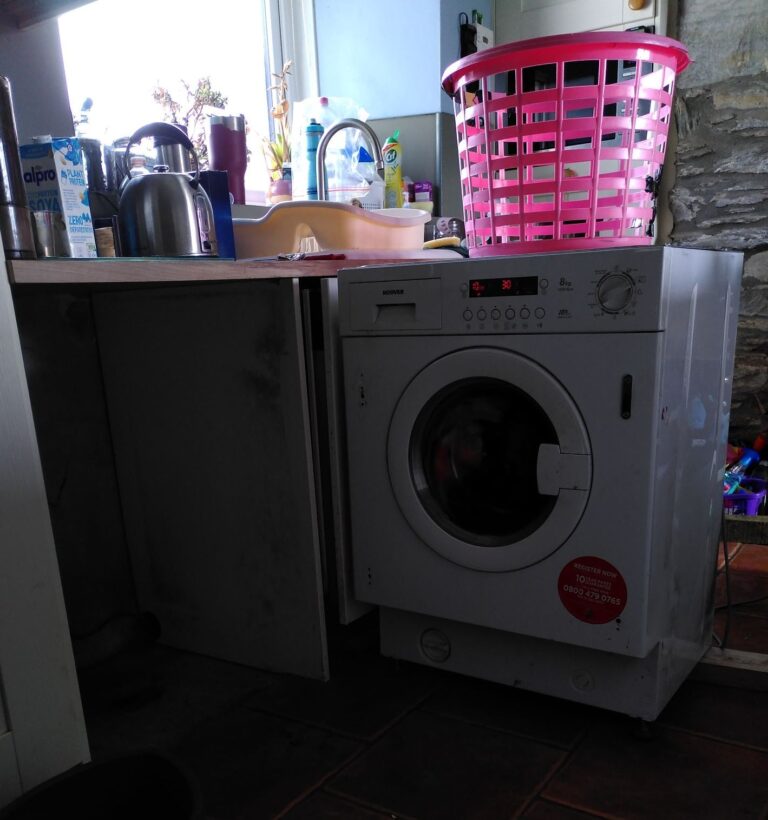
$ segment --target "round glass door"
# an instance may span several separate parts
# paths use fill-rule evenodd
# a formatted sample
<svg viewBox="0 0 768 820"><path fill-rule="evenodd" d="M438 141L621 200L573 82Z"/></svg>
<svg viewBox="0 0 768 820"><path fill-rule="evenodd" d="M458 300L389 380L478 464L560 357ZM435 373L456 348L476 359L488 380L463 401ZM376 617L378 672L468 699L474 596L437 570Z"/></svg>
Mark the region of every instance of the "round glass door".
<svg viewBox="0 0 768 820"><path fill-rule="evenodd" d="M537 480L538 453L542 443L558 445L557 434L548 416L531 396L507 382L486 378L461 381L439 391L419 414L412 432L410 455L414 485L424 507L437 524L461 539L478 545L496 547L522 540L541 525L555 507L556 498L538 493Z"/></svg>
<svg viewBox="0 0 768 820"><path fill-rule="evenodd" d="M438 554L462 566L487 571L506 571L528 567L556 551L574 531L586 508L591 482L592 459L586 429L576 406L564 387L545 369L522 355L504 349L479 347L456 351L430 363L412 379L401 395L391 418L387 447L390 482L402 513L419 538Z"/></svg>

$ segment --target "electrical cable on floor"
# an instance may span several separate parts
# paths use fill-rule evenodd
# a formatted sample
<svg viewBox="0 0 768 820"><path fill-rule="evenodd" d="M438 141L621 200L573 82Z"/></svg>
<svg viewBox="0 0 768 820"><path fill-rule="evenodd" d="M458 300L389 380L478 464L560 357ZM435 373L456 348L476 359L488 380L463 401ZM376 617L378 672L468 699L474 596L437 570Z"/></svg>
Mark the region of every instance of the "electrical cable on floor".
<svg viewBox="0 0 768 820"><path fill-rule="evenodd" d="M757 598L741 601L733 602L730 604L725 604L715 607L715 611L723 610L729 607L733 608L752 605L768 600L768 595L764 595Z"/></svg>

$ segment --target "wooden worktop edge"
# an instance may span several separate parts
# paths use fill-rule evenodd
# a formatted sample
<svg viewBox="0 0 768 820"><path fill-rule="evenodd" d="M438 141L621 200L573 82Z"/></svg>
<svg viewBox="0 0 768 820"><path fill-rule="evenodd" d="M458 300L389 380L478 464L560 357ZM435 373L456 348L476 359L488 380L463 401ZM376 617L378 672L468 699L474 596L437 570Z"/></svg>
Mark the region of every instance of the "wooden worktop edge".
<svg viewBox="0 0 768 820"><path fill-rule="evenodd" d="M11 284L102 284L213 281L335 276L342 268L405 262L405 259L368 259L275 261L243 260L136 259L120 258L116 259L53 259L6 262Z"/></svg>

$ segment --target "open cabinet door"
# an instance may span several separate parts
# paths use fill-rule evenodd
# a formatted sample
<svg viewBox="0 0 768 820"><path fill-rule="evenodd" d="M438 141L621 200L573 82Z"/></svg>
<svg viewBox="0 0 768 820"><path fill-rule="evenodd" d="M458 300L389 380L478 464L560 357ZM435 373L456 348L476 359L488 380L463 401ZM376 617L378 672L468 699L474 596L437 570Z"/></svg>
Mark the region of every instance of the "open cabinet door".
<svg viewBox="0 0 768 820"><path fill-rule="evenodd" d="M305 350L316 493L326 607L329 616L333 611L340 624L348 625L370 611L372 606L354 599L349 538L348 500L343 388L338 330L338 283L334 276L316 280L307 278L302 283L302 300Z"/></svg>
<svg viewBox="0 0 768 820"><path fill-rule="evenodd" d="M157 615L166 645L264 669L326 680L328 666L298 280L282 279L163 287L94 295L94 308L126 535L141 609Z"/></svg>
<svg viewBox="0 0 768 820"><path fill-rule="evenodd" d="M0 806L12 801L17 795L90 758L61 584L17 327L6 267L0 260L0 681Z"/></svg>

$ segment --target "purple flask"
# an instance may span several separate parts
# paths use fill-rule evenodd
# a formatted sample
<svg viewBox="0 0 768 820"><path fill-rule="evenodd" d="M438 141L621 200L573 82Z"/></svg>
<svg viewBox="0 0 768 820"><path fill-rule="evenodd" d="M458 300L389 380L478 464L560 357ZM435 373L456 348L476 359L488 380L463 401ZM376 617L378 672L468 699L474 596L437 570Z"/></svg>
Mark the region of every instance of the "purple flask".
<svg viewBox="0 0 768 820"><path fill-rule="evenodd" d="M244 179L247 163L246 136L245 131L245 119L243 115L229 116L212 115L210 119L210 166L212 170L222 170L228 172L228 180L229 190L235 204L245 204L245 190Z"/></svg>

